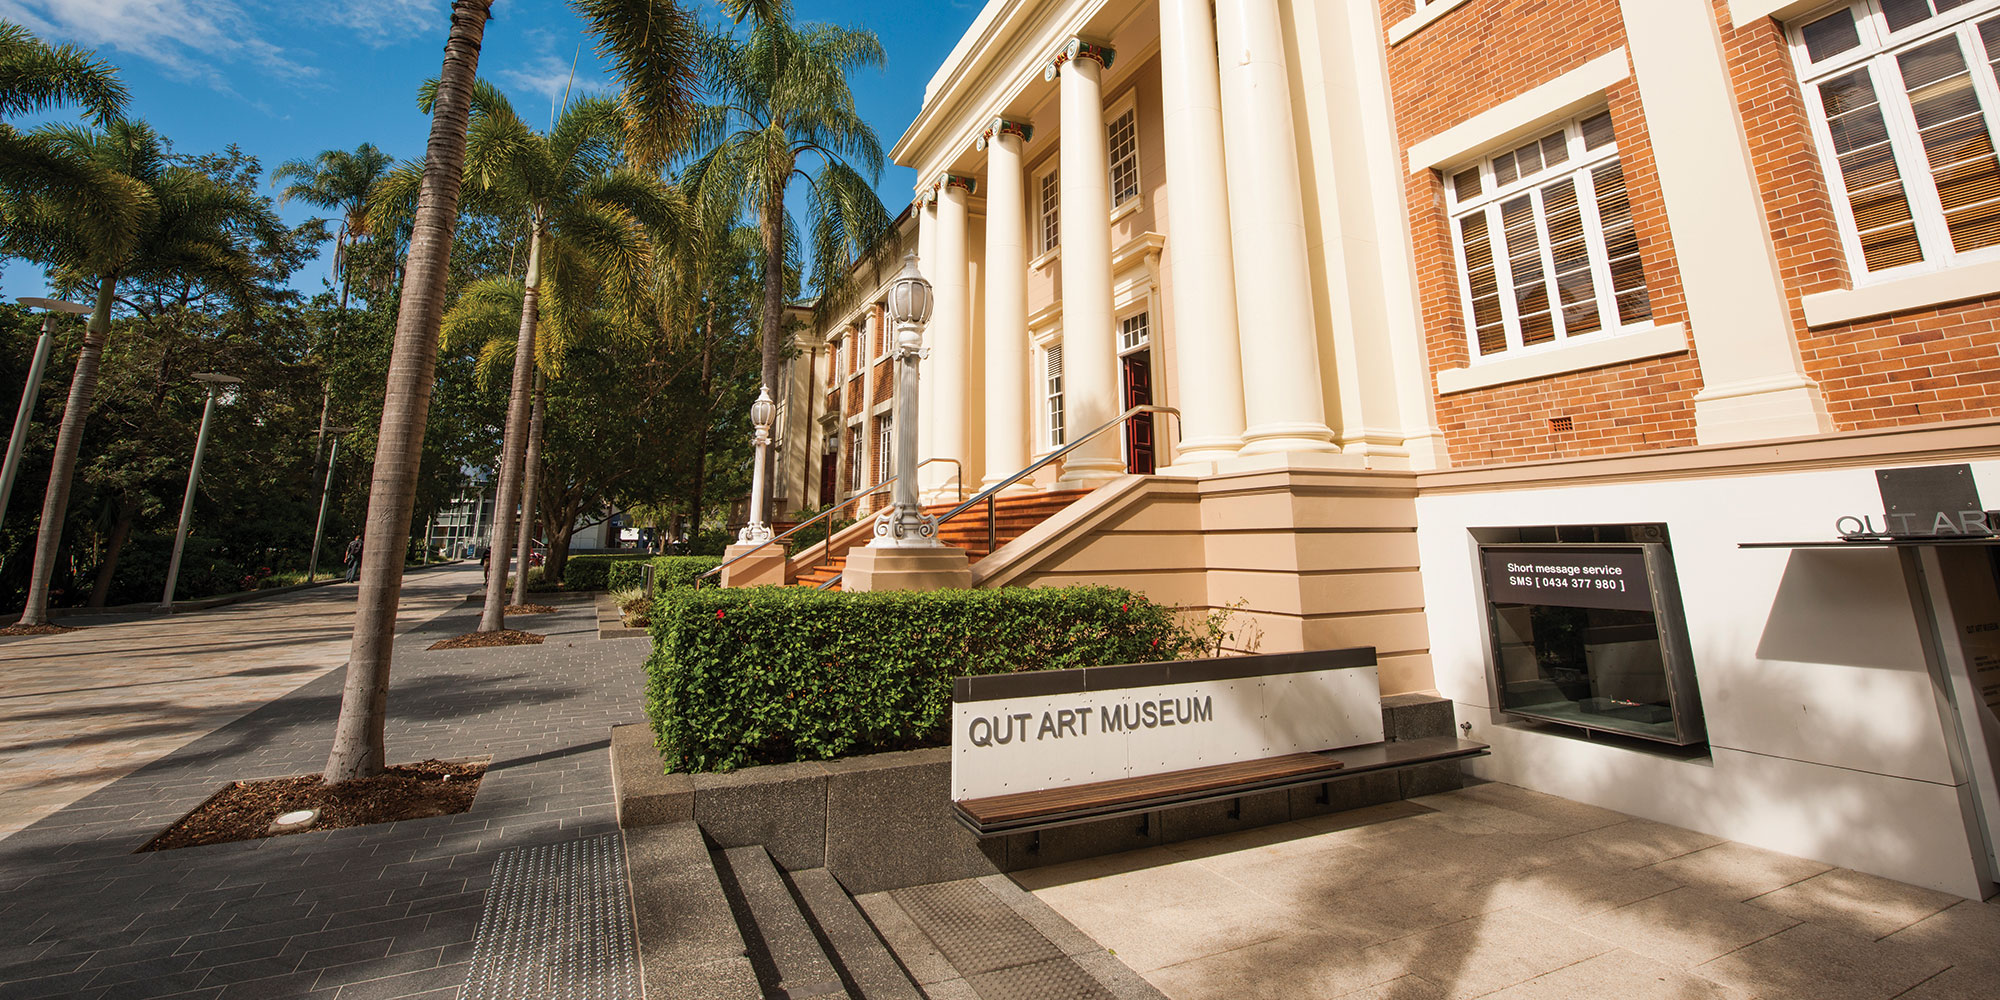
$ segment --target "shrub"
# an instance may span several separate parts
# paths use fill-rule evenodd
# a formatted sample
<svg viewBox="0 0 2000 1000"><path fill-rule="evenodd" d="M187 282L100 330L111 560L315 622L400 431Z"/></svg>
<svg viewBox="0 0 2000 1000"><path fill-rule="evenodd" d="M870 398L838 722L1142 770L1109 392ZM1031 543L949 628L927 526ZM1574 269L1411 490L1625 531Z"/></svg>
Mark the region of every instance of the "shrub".
<svg viewBox="0 0 2000 1000"><path fill-rule="evenodd" d="M652 559L651 563L655 568L655 591L692 587L701 574L720 565L723 560L715 556L660 556ZM624 561L611 564L606 578L606 589L643 588L643 567L646 563L638 561Z"/></svg>
<svg viewBox="0 0 2000 1000"><path fill-rule="evenodd" d="M615 589L608 579L608 574L613 567L624 564L637 565L646 558L643 554L623 554L619 555L578 555L570 557L564 567L562 582L563 589L573 591L598 591Z"/></svg>
<svg viewBox="0 0 2000 1000"><path fill-rule="evenodd" d="M727 770L744 765L818 759L936 744L944 739L950 719L950 692L954 677L1173 659L1190 644L1173 611L1128 591L1101 587L841 593L795 588L758 587L668 591L657 600L650 616L655 649L648 663L647 710L665 759L675 770Z"/></svg>

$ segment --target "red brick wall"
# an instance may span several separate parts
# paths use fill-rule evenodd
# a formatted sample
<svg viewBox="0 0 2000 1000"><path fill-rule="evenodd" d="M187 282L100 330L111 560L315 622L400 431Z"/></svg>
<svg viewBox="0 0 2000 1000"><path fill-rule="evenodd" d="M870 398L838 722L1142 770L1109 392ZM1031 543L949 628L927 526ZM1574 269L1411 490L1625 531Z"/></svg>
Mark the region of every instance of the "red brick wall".
<svg viewBox="0 0 2000 1000"><path fill-rule="evenodd" d="M1721 0L1717 0L1718 16L1750 150L1756 168L1806 373L1819 383L1837 429L1860 429L2000 415L2000 296L1850 324L1812 329L1805 326L1803 295L1851 286L1832 199L1811 134L1805 104L1780 28L1770 18L1734 27Z"/></svg>
<svg viewBox="0 0 2000 1000"><path fill-rule="evenodd" d="M1701 384L1693 351L1683 354L1438 397L1437 415L1453 465L1470 466L1634 451L1695 443L1692 397ZM1624 44L1618 0L1471 0L1386 52L1400 140L1408 147ZM1654 323L1685 322L1687 313L1636 83L1628 79L1607 93L1642 250ZM1469 350L1441 177L1433 170L1409 175L1407 193L1428 352L1432 371L1466 366ZM1383 23L1392 24L1411 13L1412 0L1383 0ZM1553 420L1567 417L1570 427L1558 430Z"/></svg>

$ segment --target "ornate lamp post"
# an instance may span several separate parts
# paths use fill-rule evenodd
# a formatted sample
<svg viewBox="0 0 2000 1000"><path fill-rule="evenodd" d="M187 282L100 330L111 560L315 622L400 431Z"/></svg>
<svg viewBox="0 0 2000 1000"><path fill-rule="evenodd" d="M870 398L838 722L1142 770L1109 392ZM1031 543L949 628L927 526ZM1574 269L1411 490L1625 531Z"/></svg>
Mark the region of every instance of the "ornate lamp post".
<svg viewBox="0 0 2000 1000"><path fill-rule="evenodd" d="M28 428L31 422L41 380L52 350L52 331L57 313L84 314L92 311L90 306L47 298L23 297L17 300L27 307L45 309L40 334L29 370L4 462L0 467L0 522L4 517L16 478Z"/></svg>
<svg viewBox="0 0 2000 1000"><path fill-rule="evenodd" d="M192 378L208 385L203 415L193 456L175 541L170 561L160 609L170 614L185 542L189 532L193 503L205 450L217 386L241 384L242 379L218 373L196 373Z"/></svg>
<svg viewBox="0 0 2000 1000"><path fill-rule="evenodd" d="M917 499L919 362L927 352L922 343L923 330L930 317L934 301L932 285L919 273L917 255L906 254L901 271L891 283L885 308L896 330L896 359L898 374L894 423L896 480L891 508L878 517L871 547L938 547L936 519L924 513Z"/></svg>
<svg viewBox="0 0 2000 1000"><path fill-rule="evenodd" d="M775 418L775 405L766 386L760 388L760 395L751 408L751 418L754 430L753 443L755 451L751 500L748 522L739 532L738 545L756 545L773 539L773 529L764 521L765 503L767 454L771 440L770 430Z"/></svg>

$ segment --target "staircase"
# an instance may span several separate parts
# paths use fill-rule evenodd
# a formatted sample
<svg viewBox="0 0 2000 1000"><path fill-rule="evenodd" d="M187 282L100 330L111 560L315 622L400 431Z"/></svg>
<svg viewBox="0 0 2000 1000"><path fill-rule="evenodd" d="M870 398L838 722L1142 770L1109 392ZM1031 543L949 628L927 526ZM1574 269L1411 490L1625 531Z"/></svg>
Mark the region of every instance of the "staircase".
<svg viewBox="0 0 2000 1000"><path fill-rule="evenodd" d="M762 846L751 846L711 852L711 860L742 935L748 957L765 997L836 1000L921 1000L923 996L844 889L823 867L787 873L779 869Z"/></svg>
<svg viewBox="0 0 2000 1000"><path fill-rule="evenodd" d="M1007 544L1088 494L1089 490L1070 490L1005 496L994 499L994 540L999 547ZM987 520L985 504L967 510L940 527L940 539L947 544L966 550L969 562L976 562L990 553L987 543ZM794 582L796 586L817 587L844 571L849 547L870 537L864 534L855 536L845 547L836 542L831 559L799 575ZM955 507L955 503L927 505L925 513L941 517Z"/></svg>

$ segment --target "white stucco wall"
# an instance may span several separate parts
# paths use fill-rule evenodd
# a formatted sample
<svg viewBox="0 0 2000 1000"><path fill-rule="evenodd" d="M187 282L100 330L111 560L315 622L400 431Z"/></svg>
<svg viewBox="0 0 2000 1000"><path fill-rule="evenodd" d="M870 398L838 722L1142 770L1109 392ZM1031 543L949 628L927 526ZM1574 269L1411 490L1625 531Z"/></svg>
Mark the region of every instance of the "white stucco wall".
<svg viewBox="0 0 2000 1000"><path fill-rule="evenodd" d="M1954 774L1914 611L1897 556L1888 550L1742 550L1739 542L1830 540L1837 516L1883 510L1872 469L1861 468L1420 496L1418 538L1437 684L1494 754L1474 766L1480 775L1728 838L1977 898L1986 892L1974 860L1981 841ZM1692 761L1505 723L1493 713L1486 671L1489 655L1472 527L1639 523L1667 524L1712 748L1710 759ZM1987 507L2000 497L2000 460L1972 463Z"/></svg>

